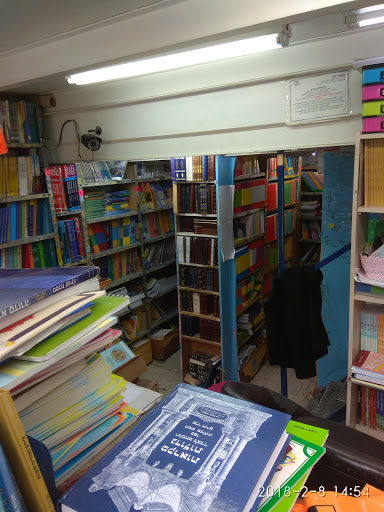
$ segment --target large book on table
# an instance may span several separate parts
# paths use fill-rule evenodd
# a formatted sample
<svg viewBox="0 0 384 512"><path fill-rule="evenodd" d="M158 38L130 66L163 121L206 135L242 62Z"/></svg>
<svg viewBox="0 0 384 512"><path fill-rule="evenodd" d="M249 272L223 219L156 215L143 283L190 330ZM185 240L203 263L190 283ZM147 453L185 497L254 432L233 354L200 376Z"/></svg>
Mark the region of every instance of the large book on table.
<svg viewBox="0 0 384 512"><path fill-rule="evenodd" d="M180 384L84 476L61 497L62 512L109 511L154 510L173 511L226 512L255 511L261 499L259 494L262 487L268 485L290 441L290 436L285 430L290 417L283 413L186 384Z"/></svg>
<svg viewBox="0 0 384 512"><path fill-rule="evenodd" d="M21 310L27 308L37 302L66 289L76 285L97 275L97 267L58 267L56 268L34 269L0 269L0 320Z"/></svg>
<svg viewBox="0 0 384 512"><path fill-rule="evenodd" d="M0 441L2 445L29 512L55 512L55 508L53 504L42 475L19 417L9 392L4 390L0 389Z"/></svg>

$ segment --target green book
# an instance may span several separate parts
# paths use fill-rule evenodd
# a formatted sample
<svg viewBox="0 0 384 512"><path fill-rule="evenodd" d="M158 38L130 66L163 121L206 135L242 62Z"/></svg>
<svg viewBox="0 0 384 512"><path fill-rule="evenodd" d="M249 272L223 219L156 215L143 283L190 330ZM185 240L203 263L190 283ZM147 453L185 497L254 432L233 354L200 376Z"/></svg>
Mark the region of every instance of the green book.
<svg viewBox="0 0 384 512"><path fill-rule="evenodd" d="M295 436L299 436L303 441L309 441L317 446L322 447L328 437L328 431L324 429L305 424L291 420L288 424L286 430L289 433ZM282 497L274 507L270 509L274 512L289 512L296 501L310 473L309 469L293 486L290 492L288 492L284 495Z"/></svg>
<svg viewBox="0 0 384 512"><path fill-rule="evenodd" d="M94 300L94 305L91 306L91 314L61 331L49 337L35 346L18 358L25 360L38 362L47 360L88 333L92 329L111 316L115 315L131 304L127 298L108 296L103 296Z"/></svg>

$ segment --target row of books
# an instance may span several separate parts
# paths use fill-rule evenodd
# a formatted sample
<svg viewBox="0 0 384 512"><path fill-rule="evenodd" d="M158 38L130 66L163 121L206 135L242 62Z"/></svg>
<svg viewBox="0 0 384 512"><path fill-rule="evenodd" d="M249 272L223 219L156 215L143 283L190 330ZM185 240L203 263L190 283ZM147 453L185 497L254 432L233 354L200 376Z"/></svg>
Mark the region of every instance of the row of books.
<svg viewBox="0 0 384 512"><path fill-rule="evenodd" d="M146 270L171 262L175 260L175 241L174 237L169 239L147 245L143 251L143 255L144 265Z"/></svg>
<svg viewBox="0 0 384 512"><path fill-rule="evenodd" d="M142 238L145 240L153 238L159 236L175 232L174 231L173 213L166 211L159 211L161 212L148 213L142 217Z"/></svg>
<svg viewBox="0 0 384 512"><path fill-rule="evenodd" d="M57 213L63 213L61 212L80 210L80 200L76 174L75 164L67 164L65 165L52 165L47 169L45 171L46 175L50 176L52 191L54 199L55 209Z"/></svg>
<svg viewBox="0 0 384 512"><path fill-rule="evenodd" d="M142 271L140 263L140 255L136 248L129 251L124 251L101 258L97 261L98 266L100 269L100 277L105 278L109 278L113 281L123 278Z"/></svg>
<svg viewBox="0 0 384 512"><path fill-rule="evenodd" d="M233 207L234 214L241 213L246 211L264 207L265 203L265 189L266 179L259 179L257 180L252 180L239 183L235 183Z"/></svg>
<svg viewBox="0 0 384 512"><path fill-rule="evenodd" d="M37 107L35 103L23 100L4 100L0 102L0 127L7 143L40 143L40 139L37 115Z"/></svg>
<svg viewBox="0 0 384 512"><path fill-rule="evenodd" d="M213 266L218 266L218 250L217 239L204 238L187 236L177 235L177 255L179 264L190 263Z"/></svg>
<svg viewBox="0 0 384 512"><path fill-rule="evenodd" d="M83 260L85 256L84 252L79 220L76 218L56 222L57 224L62 252L63 262L64 264L75 263Z"/></svg>
<svg viewBox="0 0 384 512"><path fill-rule="evenodd" d="M302 170L301 176L303 181L305 184L308 191L315 192L319 191L320 193L323 189L323 174L321 174L316 171L308 171Z"/></svg>
<svg viewBox="0 0 384 512"><path fill-rule="evenodd" d="M361 311L360 335L361 343L360 342L361 349L383 354L384 352L384 309L382 305L370 304L365 304Z"/></svg>
<svg viewBox="0 0 384 512"><path fill-rule="evenodd" d="M198 337L205 340L214 341L220 344L220 323L217 321L204 319L183 315L181 316L182 330L182 334L186 336L194 337Z"/></svg>
<svg viewBox="0 0 384 512"><path fill-rule="evenodd" d="M277 267L278 263L278 246L277 241L267 245L266 252L266 270L270 270L273 268ZM284 240L284 256L286 260L292 256L293 252L293 236L287 236Z"/></svg>
<svg viewBox="0 0 384 512"><path fill-rule="evenodd" d="M171 168L169 160L157 160L153 161L138 161L133 163L129 163L128 167L132 166L134 172L130 174L136 177L140 180L141 179L162 179L166 180L171 179Z"/></svg>
<svg viewBox="0 0 384 512"><path fill-rule="evenodd" d="M299 188L299 179L292 179L294 180L284 181L284 206L294 205L298 200ZM273 210L277 209L278 205L278 193L277 182L268 183L267 194L267 210Z"/></svg>
<svg viewBox="0 0 384 512"><path fill-rule="evenodd" d="M170 159L171 171L171 176L173 181L215 181L215 155L204 156L174 157Z"/></svg>
<svg viewBox="0 0 384 512"><path fill-rule="evenodd" d="M263 239L259 239L252 242L246 246L240 249L235 251L236 279L241 279L247 276L248 273L253 271L257 268L262 266L264 261L264 243Z"/></svg>
<svg viewBox="0 0 384 512"><path fill-rule="evenodd" d="M212 184L193 184L191 185L177 186L177 213L195 213L203 215L210 214L216 214L216 185Z"/></svg>
<svg viewBox="0 0 384 512"><path fill-rule="evenodd" d="M384 431L384 388L381 390L365 386L358 386L357 418L357 422L362 425L377 430Z"/></svg>
<svg viewBox="0 0 384 512"><path fill-rule="evenodd" d="M302 238L302 239L309 240L320 240L321 238L321 225L318 221L314 220L302 220L301 224Z"/></svg>
<svg viewBox="0 0 384 512"><path fill-rule="evenodd" d="M148 329L146 313L145 306L139 306L129 313L120 318L119 322L123 328L128 341L132 341L136 339L141 335L145 335Z"/></svg>
<svg viewBox="0 0 384 512"><path fill-rule="evenodd" d="M212 291L219 292L219 281L218 270L214 269L193 268L191 267L181 266L179 269L179 281L181 287L185 287L208 291Z"/></svg>
<svg viewBox="0 0 384 512"><path fill-rule="evenodd" d="M48 199L35 199L26 201L18 201L11 203L4 204L0 206L0 243L4 243L19 240L28 237L42 235L52 233L53 228L52 223L49 201Z"/></svg>
<svg viewBox="0 0 384 512"><path fill-rule="evenodd" d="M31 156L7 157L0 157L0 198L5 198L26 195L41 193L42 189L41 177L39 159L38 155L29 155Z"/></svg>
<svg viewBox="0 0 384 512"><path fill-rule="evenodd" d="M113 215L117 213L129 212L130 210L129 200L130 192L129 190L120 190L122 191L104 192L100 191L90 192L84 195L84 207L87 220L91 220L103 216Z"/></svg>
<svg viewBox="0 0 384 512"><path fill-rule="evenodd" d="M179 227L178 231L185 232L192 232L198 234L202 234L217 235L217 219L208 219L210 218L203 219L196 217L183 217L183 216L178 219Z"/></svg>
<svg viewBox="0 0 384 512"><path fill-rule="evenodd" d="M321 245L317 243L315 244L311 244L304 254L301 259L301 263L315 263L319 261L320 261Z"/></svg>
<svg viewBox="0 0 384 512"><path fill-rule="evenodd" d="M207 315L211 315L216 317L220 317L220 301L219 296L213 295L209 295L202 293L198 293L186 291L180 291L181 306L183 311L188 312L192 312L198 314Z"/></svg>
<svg viewBox="0 0 384 512"><path fill-rule="evenodd" d="M246 312L242 313L237 319L237 325L238 329L247 330L248 334L251 334L261 327L264 320L264 314L263 307L261 302L257 302L249 307Z"/></svg>
<svg viewBox="0 0 384 512"><path fill-rule="evenodd" d="M264 211L262 210L239 218L234 218L234 233L235 241L238 242L251 239L258 236L263 234L265 229L264 222Z"/></svg>
<svg viewBox="0 0 384 512"><path fill-rule="evenodd" d="M273 241L277 239L278 235L278 214L276 213L266 217L266 234L265 241L268 243ZM286 235L290 233L295 230L296 222L296 212L293 210L284 210L284 234Z"/></svg>
<svg viewBox="0 0 384 512"><path fill-rule="evenodd" d="M128 246L135 243L136 239L136 222L134 217L123 217L125 218L113 219L109 222L101 223L93 223L88 225L88 232L90 243L91 252L96 253L113 248L124 246Z"/></svg>
<svg viewBox="0 0 384 512"><path fill-rule="evenodd" d="M384 151L384 146L381 139L364 140L364 206L384 206L384 175L383 171Z"/></svg>
<svg viewBox="0 0 384 512"><path fill-rule="evenodd" d="M269 157L267 160L267 175L268 179L269 179L277 178L277 156L275 157ZM293 166L293 157L289 156L284 156L284 175L287 176L295 174L295 170Z"/></svg>
<svg viewBox="0 0 384 512"><path fill-rule="evenodd" d="M8 248L4 249L0 249L0 268L37 268L54 267L58 266L54 239L48 239L40 241Z"/></svg>
<svg viewBox="0 0 384 512"><path fill-rule="evenodd" d="M236 313L240 312L244 309L248 307L249 303L258 296L262 289L262 282L259 276L251 275L241 280L236 282Z"/></svg>
<svg viewBox="0 0 384 512"><path fill-rule="evenodd" d="M114 180L119 177L121 171L117 170L122 167L124 172L127 163L126 161L120 162L113 161L109 162L103 161L97 161L87 162L81 161L83 162L77 162L75 165L77 177L81 180L82 183L94 183L101 182L110 181Z"/></svg>
<svg viewBox="0 0 384 512"><path fill-rule="evenodd" d="M141 210L144 211L151 210L159 208L165 208L173 206L172 197L172 188L171 183L167 181L161 182L146 182L140 183L139 188L139 197Z"/></svg>
<svg viewBox="0 0 384 512"><path fill-rule="evenodd" d="M234 177L247 176L260 174L260 168L258 160L257 155L246 155L244 156L236 156L234 171Z"/></svg>
<svg viewBox="0 0 384 512"><path fill-rule="evenodd" d="M219 355L214 355L214 356L202 353L203 352L195 352L191 354L189 359L188 372L192 377L198 380L202 383L205 383L205 387L210 386L215 376L215 371L221 363L221 359Z"/></svg>

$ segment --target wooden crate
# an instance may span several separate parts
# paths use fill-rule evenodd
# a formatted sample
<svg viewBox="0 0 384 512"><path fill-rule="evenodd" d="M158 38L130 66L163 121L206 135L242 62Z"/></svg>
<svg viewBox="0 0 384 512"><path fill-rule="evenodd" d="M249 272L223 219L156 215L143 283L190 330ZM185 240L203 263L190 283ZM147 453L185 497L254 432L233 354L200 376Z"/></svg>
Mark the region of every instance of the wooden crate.
<svg viewBox="0 0 384 512"><path fill-rule="evenodd" d="M129 346L136 355L140 354L144 360L144 362L148 365L152 360L152 353L151 340L146 338L143 344L142 342L139 346L135 347L134 344Z"/></svg>
<svg viewBox="0 0 384 512"><path fill-rule="evenodd" d="M263 363L266 356L267 350L267 344L265 339L262 342L251 355L245 363L241 366L239 371L240 381L245 382L249 382L257 373L261 367Z"/></svg>
<svg viewBox="0 0 384 512"><path fill-rule="evenodd" d="M164 340L158 340L151 338L152 351L152 355L154 359L165 360L179 349L179 331L177 330L172 332L165 336Z"/></svg>

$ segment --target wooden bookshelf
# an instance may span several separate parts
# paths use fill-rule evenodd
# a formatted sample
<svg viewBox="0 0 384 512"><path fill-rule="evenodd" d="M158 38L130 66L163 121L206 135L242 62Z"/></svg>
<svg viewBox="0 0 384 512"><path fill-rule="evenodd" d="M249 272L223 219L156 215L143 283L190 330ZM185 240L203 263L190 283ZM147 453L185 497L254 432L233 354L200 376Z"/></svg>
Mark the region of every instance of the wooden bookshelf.
<svg viewBox="0 0 384 512"><path fill-rule="evenodd" d="M351 368L355 359L361 350L361 313L367 303L373 303L381 305L384 314L384 295L359 292L355 292L355 268L360 267L360 252L368 241L369 213L384 213L384 203L380 204L380 198L375 198L376 206L369 205L369 186L373 187L368 169L365 165L363 157L365 150L369 151L369 144L371 140L377 140L382 152L384 148L384 139L382 135L376 134L358 134L356 138L353 193L351 241L350 282L348 361L348 376L346 422L347 425L384 442L384 430L375 429L365 425L361 418L361 404L359 400L359 389L369 388L375 393L382 393L384 388L376 384L362 381L351 377ZM381 176L384 172L382 158L379 164ZM379 186L375 180L375 187ZM363 183L367 185L363 190Z"/></svg>

